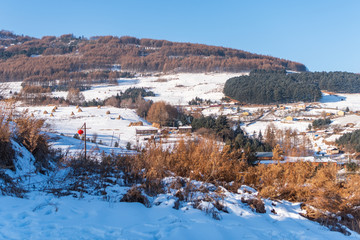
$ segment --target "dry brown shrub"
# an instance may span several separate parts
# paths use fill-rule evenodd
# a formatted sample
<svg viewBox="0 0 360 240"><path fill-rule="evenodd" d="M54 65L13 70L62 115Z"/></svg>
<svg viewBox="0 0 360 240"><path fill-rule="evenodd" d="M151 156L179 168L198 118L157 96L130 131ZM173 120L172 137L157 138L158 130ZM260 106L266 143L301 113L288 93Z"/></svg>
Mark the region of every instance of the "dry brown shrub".
<svg viewBox="0 0 360 240"><path fill-rule="evenodd" d="M214 134L214 130L206 128L201 128L197 130L196 133L200 135L205 137L209 137Z"/></svg>
<svg viewBox="0 0 360 240"><path fill-rule="evenodd" d="M140 122L130 122L130 125L129 123L128 127L135 126L143 126L143 122L139 121Z"/></svg>
<svg viewBox="0 0 360 240"><path fill-rule="evenodd" d="M19 198L23 198L26 192L17 182L17 181L10 177L6 174L4 172L0 172L0 179L3 181L1 185L0 183L0 191L2 195L14 196Z"/></svg>
<svg viewBox="0 0 360 240"><path fill-rule="evenodd" d="M43 127L44 121L43 119L38 119L28 116L15 119L15 122L17 126L17 136L19 141L33 154L36 160L37 166L39 168L48 166L48 162L46 158L50 152L49 147L47 140L47 136L41 132L41 128Z"/></svg>
<svg viewBox="0 0 360 240"><path fill-rule="evenodd" d="M176 180L171 183L170 188L173 189L180 189L186 185L186 183L184 179L179 177L177 177Z"/></svg>
<svg viewBox="0 0 360 240"><path fill-rule="evenodd" d="M142 189L144 189L145 193L150 196L157 196L157 195L165 192L164 189L164 185L163 187L162 180L160 179L154 179L148 178L150 179L146 179L144 183L141 186Z"/></svg>
<svg viewBox="0 0 360 240"><path fill-rule="evenodd" d="M14 166L13 159L15 155L15 153L13 149L10 141L11 137L10 122L6 115L3 113L1 113L0 118L0 167L12 168L13 170Z"/></svg>
<svg viewBox="0 0 360 240"><path fill-rule="evenodd" d="M152 81L155 82L168 82L168 79L161 78L157 78L159 79Z"/></svg>
<svg viewBox="0 0 360 240"><path fill-rule="evenodd" d="M165 150L160 146L152 146L145 152L139 156L140 160L144 162L147 170L147 175L151 174L152 176L161 178L167 176L171 172L178 176L209 182L218 181L225 181L229 182L235 180L240 169L237 159L232 159L225 149L225 151L220 151L220 147L214 140L202 140L198 142L186 142L182 139L171 151L166 149Z"/></svg>
<svg viewBox="0 0 360 240"><path fill-rule="evenodd" d="M258 213L266 213L264 202L259 198L255 198L245 199L243 198L241 199L242 203L245 203L249 205L253 211L256 211Z"/></svg>
<svg viewBox="0 0 360 240"><path fill-rule="evenodd" d="M147 207L150 207L150 205L149 201L141 192L138 187L132 187L123 197L120 201L123 202L137 202L141 203Z"/></svg>
<svg viewBox="0 0 360 240"><path fill-rule="evenodd" d="M356 219L360 219L360 210L357 209L360 204L360 176L355 174L348 176L345 182L338 182L337 175L339 168L333 164L316 166L315 164L308 162L297 162L295 163L287 163L267 165L261 165L249 168L242 176L241 183L251 186L258 190L260 196L273 199L295 201L305 203L307 207L303 208L308 212L303 216L327 226L331 229L348 234L340 224L345 225L351 229L359 232L359 224Z"/></svg>

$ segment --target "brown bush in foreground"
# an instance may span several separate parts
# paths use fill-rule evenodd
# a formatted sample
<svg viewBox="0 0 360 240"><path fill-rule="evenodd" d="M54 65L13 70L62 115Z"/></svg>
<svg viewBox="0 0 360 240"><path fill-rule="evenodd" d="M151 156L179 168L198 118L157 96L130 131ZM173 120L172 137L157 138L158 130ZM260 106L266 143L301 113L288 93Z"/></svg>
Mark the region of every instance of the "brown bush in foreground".
<svg viewBox="0 0 360 240"><path fill-rule="evenodd" d="M10 139L11 135L10 127L8 118L2 113L1 112L0 119L0 167L10 168L14 168L13 158L14 158L15 153L11 145Z"/></svg>
<svg viewBox="0 0 360 240"><path fill-rule="evenodd" d="M146 178L156 179L168 176L172 173L178 176L186 177L207 182L224 181L228 182L236 180L239 172L245 168L246 163L240 160L235 152L230 152L229 146L225 146L221 151L220 145L212 140L203 140L188 142L181 140L172 150L168 149L164 150L162 146L150 146L148 150L137 156L135 162L138 162L146 171L144 173Z"/></svg>
<svg viewBox="0 0 360 240"><path fill-rule="evenodd" d="M132 187L123 197L120 201L123 202L137 202L141 203L147 207L149 207L149 202L147 198L141 192L137 187Z"/></svg>
<svg viewBox="0 0 360 240"><path fill-rule="evenodd" d="M179 176L206 182L210 182L228 187L229 190L237 191L235 186L248 185L258 190L259 196L276 200L285 200L305 203L316 210L315 220L320 222L330 214L334 214L342 219L338 223L344 224L351 229L359 232L359 227L360 211L358 207L360 203L360 176L356 175L349 176L345 182L339 183L337 177L339 167L333 164L317 166L310 162L283 163L266 165L250 166L243 160L241 152L231 152L227 145L222 148L214 140L201 140L197 141L181 141L170 150L160 145L153 145L143 152L129 160L127 170L134 177L138 173L137 178L143 178L150 182L169 176ZM256 206L261 211L260 204L250 203ZM225 183L234 182L230 185Z"/></svg>
<svg viewBox="0 0 360 240"><path fill-rule="evenodd" d="M248 200L242 200L251 206L256 212L265 212L264 204L260 197L276 200L285 200L303 203L307 212L303 216L327 226L331 229L349 234L343 225L355 231L360 232L359 220L360 216L360 175L350 175L341 183L337 177L339 167L333 164L317 166L310 162L300 162L250 166L245 161L241 152L232 152L228 146L223 146L212 140L203 139L195 141L181 141L170 150L161 145L151 145L145 150L136 155L126 156L118 156L112 155L104 157L101 163L96 161L84 163L72 166L77 169L87 168L86 173L82 170L81 174L83 183L90 180L89 173L93 172L100 176L120 176L126 186L137 185L124 196L122 201L135 201L148 205L145 195L155 196L165 189L161 180L165 177L181 176L190 179L185 181L180 178L172 183L170 187L177 190L175 196L179 200L174 207L179 208L181 201L191 201L193 192L198 191L190 180L196 180L212 183L216 186L221 186L236 193L241 185L247 185L254 188L258 191L258 199ZM222 206L213 205L221 212ZM102 182L96 179L96 185Z"/></svg>
<svg viewBox="0 0 360 240"><path fill-rule="evenodd" d="M15 119L15 122L17 126L17 137L20 142L33 154L36 160L36 164L38 169L42 167L48 167L48 162L47 157L50 152L48 143L47 138L45 134L41 133L41 129L44 124L44 119L38 119L28 116Z"/></svg>
<svg viewBox="0 0 360 240"><path fill-rule="evenodd" d="M243 203L245 203L249 205L252 209L258 213L266 213L264 202L259 198L254 198L246 199L242 198L241 201Z"/></svg>

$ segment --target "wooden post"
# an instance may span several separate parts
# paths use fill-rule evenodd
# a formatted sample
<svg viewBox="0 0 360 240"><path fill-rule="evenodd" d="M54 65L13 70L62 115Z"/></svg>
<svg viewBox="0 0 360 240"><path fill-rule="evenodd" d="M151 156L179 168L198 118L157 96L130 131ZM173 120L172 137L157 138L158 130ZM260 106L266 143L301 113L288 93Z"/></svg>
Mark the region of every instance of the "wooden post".
<svg viewBox="0 0 360 240"><path fill-rule="evenodd" d="M84 141L85 141L84 144L84 148L85 162L86 160L86 150L87 152L86 147L86 140L87 142L86 135L86 121L83 126L84 128L84 138L85 136Z"/></svg>
<svg viewBox="0 0 360 240"><path fill-rule="evenodd" d="M87 142L86 135L86 121L81 127L80 129L84 129L84 155L86 161L86 140Z"/></svg>
<svg viewBox="0 0 360 240"><path fill-rule="evenodd" d="M112 147L113 140L114 134L114 130L112 135L110 147Z"/></svg>

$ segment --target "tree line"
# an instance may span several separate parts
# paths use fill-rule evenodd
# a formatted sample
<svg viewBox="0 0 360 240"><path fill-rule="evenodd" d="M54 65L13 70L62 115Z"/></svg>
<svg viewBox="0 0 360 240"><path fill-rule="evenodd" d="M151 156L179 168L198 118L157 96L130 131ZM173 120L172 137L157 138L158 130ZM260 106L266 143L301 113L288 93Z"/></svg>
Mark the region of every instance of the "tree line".
<svg viewBox="0 0 360 240"><path fill-rule="evenodd" d="M360 130L355 130L355 131L348 133L346 133L336 140L336 144L337 144L345 150L350 152L354 152L359 153L360 151Z"/></svg>
<svg viewBox="0 0 360 240"><path fill-rule="evenodd" d="M325 90L333 92L342 93L360 93L360 75L358 74L346 72L342 72L336 71L338 72L309 72L298 74L297 79L302 81L306 81L317 84L321 90Z"/></svg>

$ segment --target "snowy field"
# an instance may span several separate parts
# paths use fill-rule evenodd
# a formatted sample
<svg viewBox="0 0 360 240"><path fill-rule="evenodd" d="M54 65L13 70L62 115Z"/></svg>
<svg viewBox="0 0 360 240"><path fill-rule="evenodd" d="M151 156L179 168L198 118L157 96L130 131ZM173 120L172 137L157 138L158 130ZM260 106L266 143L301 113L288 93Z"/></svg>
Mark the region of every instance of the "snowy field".
<svg viewBox="0 0 360 240"><path fill-rule="evenodd" d="M12 96L16 93L18 93L20 92L22 88L21 84L23 83L21 82L6 82L4 83L0 83L0 94L5 98L11 97Z"/></svg>
<svg viewBox="0 0 360 240"><path fill-rule="evenodd" d="M360 116L356 115L346 115L346 116L334 119L333 123L331 124L338 124L342 126L346 126L348 124L354 124L355 129L356 128L360 128Z"/></svg>
<svg viewBox="0 0 360 240"><path fill-rule="evenodd" d="M332 108L341 110L345 110L348 107L350 111L360 111L360 94L343 94L333 95L323 94L323 96L321 100L320 101L322 106L326 108Z"/></svg>
<svg viewBox="0 0 360 240"><path fill-rule="evenodd" d="M266 122L258 121L254 123L247 126L242 126L243 129L249 134L253 134L254 130L257 133L262 132L262 135L264 135L266 129L269 124L273 124L276 128L284 130L289 129L295 129L299 132L306 132L309 124L309 122L291 121L278 121Z"/></svg>
<svg viewBox="0 0 360 240"><path fill-rule="evenodd" d="M225 83L229 78L241 75L247 74L249 73L200 73L196 74L190 73L178 73L180 74L168 75L164 75L145 77L139 77L132 79L124 79L118 80L118 86L110 85L101 85L93 86L92 89L82 92L84 95L86 100L98 99L102 100L112 96L131 87L142 87L152 91L157 95L154 97L149 97L147 98L156 101L162 100L175 105L186 105L191 100L196 97L199 97L204 99L219 100L224 96L222 92ZM66 98L67 92L54 92L53 95Z"/></svg>
<svg viewBox="0 0 360 240"><path fill-rule="evenodd" d="M87 138L93 139L94 135L97 135L97 143L101 140L102 144L87 143L88 149L99 152L104 151L108 153L113 151L118 152L124 152L127 143L130 142L133 147L136 143L135 131L136 127L129 127L130 122L143 122L144 127L150 124L138 116L134 110L128 109L109 107L103 107L99 109L96 107L81 107L82 112L78 112L75 106L63 107L59 107L55 112L51 112L54 106L47 106L45 107L29 107L17 108L21 112L28 108L28 114L32 114L36 117L45 119L49 126L47 130L52 138L52 143L55 148L60 148L64 150L77 151L83 148L83 142L73 138L73 137L86 121L87 129ZM114 147L116 141L119 143L119 147ZM44 115L44 111L49 112ZM110 114L105 113L110 110Z"/></svg>

